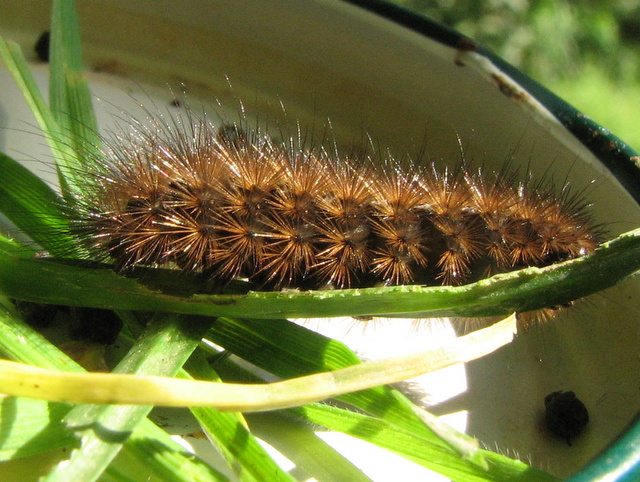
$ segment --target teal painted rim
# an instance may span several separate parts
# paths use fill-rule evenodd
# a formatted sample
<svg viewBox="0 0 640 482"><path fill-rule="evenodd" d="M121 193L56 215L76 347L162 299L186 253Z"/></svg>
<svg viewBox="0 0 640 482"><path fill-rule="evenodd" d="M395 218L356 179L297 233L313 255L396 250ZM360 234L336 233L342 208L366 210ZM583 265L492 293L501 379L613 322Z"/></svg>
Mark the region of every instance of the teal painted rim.
<svg viewBox="0 0 640 482"><path fill-rule="evenodd" d="M467 37L449 28L401 7L390 4L383 0L343 0L344 2L356 5L426 37L459 50L473 51L489 59L495 66L508 75L526 90L551 112L565 128L585 146L616 178L640 206L640 157L637 152L608 130L602 127L556 95L484 47ZM572 482L587 482L601 480L605 476L610 480L628 482L640 480L640 413L630 424L628 429L593 461L568 480Z"/></svg>

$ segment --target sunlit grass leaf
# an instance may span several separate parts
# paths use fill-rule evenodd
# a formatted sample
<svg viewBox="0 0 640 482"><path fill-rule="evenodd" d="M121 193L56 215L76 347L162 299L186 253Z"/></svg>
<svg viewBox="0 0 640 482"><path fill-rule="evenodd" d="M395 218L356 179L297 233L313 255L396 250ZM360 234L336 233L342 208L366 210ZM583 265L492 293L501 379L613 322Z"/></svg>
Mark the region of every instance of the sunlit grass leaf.
<svg viewBox="0 0 640 482"><path fill-rule="evenodd" d="M412 419L413 405L395 390L384 387L380 387L355 393L339 398L361 409L363 400L369 414L378 411L377 416L353 412L344 408L316 403L285 411L303 419L306 423L323 426L328 429L348 434L392 451L423 466L461 481L496 480L557 480L551 476L505 456L477 449L475 456L482 464L467 459L452 447L450 438L446 443L430 434L429 429ZM226 357L212 362L227 381L250 383L265 382L260 378L237 366ZM282 368L295 373L294 354L289 354L285 341L282 352L270 347L264 350L276 359L285 358L284 365L291 364L290 368ZM344 357L331 352L349 351L338 344L327 351L327 365L340 364L339 360ZM266 414L249 414L248 419L253 427L255 419L260 423L268 423ZM303 364L299 372L314 368ZM458 433L456 437L470 438ZM316 364L315 369L326 364ZM306 343L301 349L310 347ZM358 395L366 395L361 400Z"/></svg>
<svg viewBox="0 0 640 482"><path fill-rule="evenodd" d="M0 425L2 429L2 437L0 437L0 461L4 461L37 454L65 447L70 447L76 444L77 440L73 433L69 431L62 421L62 417L67 414L70 409L69 405L58 403L50 403L38 400L13 397L5 397L0 400Z"/></svg>
<svg viewBox="0 0 640 482"><path fill-rule="evenodd" d="M43 479L48 481L97 480L126 442L128 437L149 413L151 406L131 406L121 405L103 406L79 405L72 409L64 420L65 424L81 436L80 447L72 452L70 459L59 464ZM208 326L205 319L190 319L176 315L157 315L142 336L114 370L114 372L153 375L175 375L198 345Z"/></svg>
<svg viewBox="0 0 640 482"><path fill-rule="evenodd" d="M65 166L78 157L76 152L70 145L66 135L46 104L23 55L18 45L11 41L7 41L0 37L0 56L14 79L37 121L43 137L49 145L58 168L58 172L62 187L66 188L64 178L60 176L60 166Z"/></svg>
<svg viewBox="0 0 640 482"><path fill-rule="evenodd" d="M2 212L10 220L24 233L52 255L68 255L74 252L76 243L68 233L67 220L62 214L60 207L62 202L59 196L43 181L22 165L5 155L0 153L0 201Z"/></svg>
<svg viewBox="0 0 640 482"><path fill-rule="evenodd" d="M296 465L296 473L313 474L316 480L330 482L342 482L346 480L353 482L371 482L369 478L343 455L320 438L314 431L319 429L316 425L307 420L302 419L302 424L297 417L293 417L290 413L270 412L266 414L251 414L247 416L251 430L254 434L267 442L284 455Z"/></svg>
<svg viewBox="0 0 640 482"><path fill-rule="evenodd" d="M116 465L130 477L137 475L137 471L131 469L137 466L150 470L154 476L162 480L173 482L187 482L200 481L204 482L225 481L230 479L198 457L187 451L176 442L162 429L148 420L144 420L129 438L123 449L110 467ZM133 463L129 463L129 459L133 459ZM124 463L120 460L124 458Z"/></svg>
<svg viewBox="0 0 640 482"><path fill-rule="evenodd" d="M54 260L26 258L22 249L0 237L0 290L8 296L35 302L125 310L158 310L196 315L242 317L259 319L375 315L394 315L430 317L453 316L505 316L513 312L521 312L559 305L605 289L623 281L640 269L640 229L624 234L598 248L594 254L543 268L528 268L495 276L469 285L450 287L398 286L358 289L318 291L254 292L244 294L209 295L197 293L198 283L179 271L159 270L138 270L140 281L118 275L107 267L93 268L81 263L71 264Z"/></svg>
<svg viewBox="0 0 640 482"><path fill-rule="evenodd" d="M536 482L555 481L559 479L540 471L532 468L521 462L480 449L479 454L488 461L486 470L466 460L450 448L439 445L408 430L402 429L384 419L346 411L342 409L324 405L312 404L289 410L294 413L313 423L348 434L392 451L423 466L457 481L474 482L490 480L500 481L512 480Z"/></svg>
<svg viewBox="0 0 640 482"><path fill-rule="evenodd" d="M46 338L24 322L14 306L8 299L0 296L0 352L8 359L42 368L78 373L85 372L83 368L50 342Z"/></svg>
<svg viewBox="0 0 640 482"><path fill-rule="evenodd" d="M75 184L74 178L80 171L83 161L89 153L94 153L99 149L100 141L91 95L83 67L80 31L76 10L73 1L55 0L53 4L51 30L49 95L51 112L60 127L66 141L77 155L65 158L65 164L60 165L62 177L61 185L66 186L67 181L71 186Z"/></svg>
<svg viewBox="0 0 640 482"><path fill-rule="evenodd" d="M425 448L428 454L422 462L442 459L439 454L443 451L449 454L448 460L456 462L447 463L448 468L455 467L465 473L478 471L478 466L458 456L449 442L444 443L417 420L409 403L397 393L383 387L380 387L347 395L342 399L370 413L378 411L378 415L395 421L390 427L400 425L404 427L402 431L409 432L415 442L432 448ZM263 343L265 350L261 353L264 366L270 366L271 357L277 360L285 358L285 370L293 371L295 367L291 359L296 357L294 347L287 347L288 341L292 339L292 333L286 333L288 327L294 332L299 331L299 335L295 337L300 341L304 340L303 332L307 333L309 340L305 343L299 343L303 351L315 352L322 346L333 345L328 349L322 350L328 354L327 361L317 365L324 368L331 368L352 364L358 360L340 343L330 340L284 321L280 326L273 326L282 337L281 344L286 348L280 351L271 345ZM78 407L80 417L73 422L77 425L91 427L91 420L101 420L96 417L101 407ZM393 446L398 453L403 453L394 440L394 436L390 433L382 439L369 439L375 443L380 443L383 447ZM260 330L252 330L243 336L250 348L256 343L255 339L261 339ZM304 369L313 368L313 360L301 363ZM342 420L348 420L351 412L343 411ZM98 425L104 433L106 423L102 422ZM435 462L428 462L427 466L433 467ZM98 471L96 467L89 465L92 471ZM107 407L108 412L118 407ZM505 457L502 463L511 463ZM83 472L83 481L89 473ZM266 328L270 326L265 322L261 322ZM203 374L203 364L198 373ZM321 419L308 421L320 423ZM351 427L351 425L343 425L342 429ZM111 444L116 444L118 440L112 440ZM127 407L122 407L121 410L127 410ZM215 329L221 329L218 324Z"/></svg>
<svg viewBox="0 0 640 482"><path fill-rule="evenodd" d="M260 482L264 480L281 481L295 481L292 477L281 469L266 452L249 430L244 420L240 414L220 412L210 407L192 407L191 412L195 416L206 435L216 446L240 480ZM194 353L186 367L189 373L183 372L179 377L189 379L196 376L198 380L221 381L200 353Z"/></svg>
<svg viewBox="0 0 640 482"><path fill-rule="evenodd" d="M343 343L321 336L285 320L271 320L267 322L259 320L219 318L207 337L240 357L265 370L279 377L288 378L303 376L307 374L336 370L359 364L360 360ZM401 397L397 398L389 387L382 386L343 395L336 398L372 415L383 417L390 422L418 433L436 443L446 447L446 443L434 435L419 419ZM278 333L277 338L269 335L273 333Z"/></svg>
<svg viewBox="0 0 640 482"><path fill-rule="evenodd" d="M223 476L196 456L186 453L182 447L172 440L167 433L145 419L133 433L125 445L124 450L135 460L140 460L144 466L155 473L167 475L166 480L189 482L196 480L209 481L226 480ZM44 368L75 372L84 371L80 366L21 320L6 299L0 297L0 352L9 359ZM37 408L32 420L33 426L28 429L35 433L38 429L37 422L41 422L38 438L25 441L25 445L20 445L19 434L13 438L7 437L6 444L1 446L15 457L33 453L37 450L46 451L65 441L71 442L69 436L73 437L73 444L77 443L77 436L63 423L62 419L72 407L58 404L54 404L54 408L46 409L37 405L30 405L28 400L26 407ZM0 420L3 434L11 434L14 418L4 418ZM52 446L30 444L57 435L61 436ZM50 418L44 419L44 410L48 412ZM18 405L22 403L22 399L16 399ZM66 433L61 428L65 427Z"/></svg>
<svg viewBox="0 0 640 482"><path fill-rule="evenodd" d="M96 404L154 405L179 407L190 406L210 406L226 411L265 411L297 406L401 381L450 366L480 358L511 342L516 331L516 319L514 315L490 326L450 341L438 348L408 353L387 359L348 364L335 370L309 374L265 385L227 384L194 380L178 380L171 377L146 374L120 373L120 365L115 373L62 373L7 361L0 360L0 390L6 394L46 399L51 401ZM428 426L434 426L441 439L449 440L448 434L436 423L408 405L406 399L396 396L397 401L407 414L414 414ZM260 344L265 347L263 363L268 366L272 363L271 356L278 350L269 351L270 345L264 341ZM466 447L459 452L466 457L473 449L462 440L455 440L452 447ZM314 332L299 333L299 339L318 337ZM380 398L376 406L395 401ZM248 334L249 345L255 343L254 337ZM83 416L89 416L90 410L84 410Z"/></svg>

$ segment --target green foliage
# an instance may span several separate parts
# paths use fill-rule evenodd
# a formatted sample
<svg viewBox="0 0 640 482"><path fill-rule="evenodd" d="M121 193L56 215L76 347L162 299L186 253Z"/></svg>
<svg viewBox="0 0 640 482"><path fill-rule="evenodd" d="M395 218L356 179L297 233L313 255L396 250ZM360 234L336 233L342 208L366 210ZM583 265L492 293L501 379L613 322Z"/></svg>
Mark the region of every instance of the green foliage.
<svg viewBox="0 0 640 482"><path fill-rule="evenodd" d="M615 78L625 78L640 75L640 70L631 66L630 57L638 48L634 34L640 21L640 8L624 0L609 2L604 9L602 3L591 0L571 2L558 2L550 0L397 0L397 3L454 28L464 34L486 45L508 61L536 78L551 81L573 77L579 74L581 65L590 61L596 61Z"/></svg>

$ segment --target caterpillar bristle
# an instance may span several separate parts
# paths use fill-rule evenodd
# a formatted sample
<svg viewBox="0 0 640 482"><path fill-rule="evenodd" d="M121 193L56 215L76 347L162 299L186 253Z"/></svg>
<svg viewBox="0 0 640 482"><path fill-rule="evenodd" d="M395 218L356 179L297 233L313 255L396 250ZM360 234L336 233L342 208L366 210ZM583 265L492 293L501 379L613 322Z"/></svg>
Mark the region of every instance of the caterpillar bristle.
<svg viewBox="0 0 640 482"><path fill-rule="evenodd" d="M374 197L377 201L377 210L383 218L395 219L399 221L417 221L416 211L428 201L423 187L420 184L421 179L419 167L411 164L405 166L388 160L383 166L380 174L371 187L374 193Z"/></svg>
<svg viewBox="0 0 640 482"><path fill-rule="evenodd" d="M328 186L318 200L320 209L326 213L328 217L341 221L346 229L352 229L362 222L366 224L366 220L370 213L373 197L368 181L372 176L367 167L361 165L362 169L357 169L347 161L343 164L339 164L334 161L329 161L326 165L325 175Z"/></svg>
<svg viewBox="0 0 640 482"><path fill-rule="evenodd" d="M138 265L174 265L183 270L203 272L223 284L235 278L247 278L263 289L373 286L377 284L464 284L492 274L529 266L540 266L590 253L596 248L599 233L590 222L583 198L563 188L558 195L550 182L517 181L517 171L508 167L496 173L465 165L442 170L386 155L374 160L365 154L342 157L319 146L307 149L301 136L279 144L262 131L235 124L218 127L188 111L185 118L166 120L154 117L149 128L134 121L129 131L124 129L105 142L104 153L90 160L71 207L72 230L99 259L112 258L118 270Z"/></svg>
<svg viewBox="0 0 640 482"><path fill-rule="evenodd" d="M256 217L238 215L233 213L223 211L216 217L217 227L219 234L219 248L215 253L215 264L219 264L219 270L214 275L222 280L226 280L241 276L249 276L253 273L259 271L264 261L265 247L265 240L264 235L265 225Z"/></svg>
<svg viewBox="0 0 640 482"><path fill-rule="evenodd" d="M375 250L372 273L378 276L391 285L410 284L416 280L416 271L427 266L428 262L427 254L426 238L420 226L420 220L418 215L403 214L394 216L389 219L381 219L374 226L377 237L381 240L381 246Z"/></svg>
<svg viewBox="0 0 640 482"><path fill-rule="evenodd" d="M371 230L367 218L361 218L337 219L327 218L318 226L320 231L319 242L321 249L317 256L318 261L315 267L317 271L316 276L325 282L338 287L352 287L356 281L360 279L367 270L371 262L371 254L368 243Z"/></svg>
<svg viewBox="0 0 640 482"><path fill-rule="evenodd" d="M306 211L304 216L295 216L287 217L275 214L267 222L267 227L271 233L271 242L268 246L265 258L265 263L262 270L267 284L275 286L290 286L303 280L305 276L317 263L317 254L314 246L318 232L306 218L308 214Z"/></svg>
<svg viewBox="0 0 640 482"><path fill-rule="evenodd" d="M289 156L283 156L282 160L285 164L282 176L282 183L290 188L276 190L270 203L275 212L285 218L291 217L301 221L310 221L315 218L317 211L316 201L322 193L323 175L322 165L317 156L312 153L294 153Z"/></svg>

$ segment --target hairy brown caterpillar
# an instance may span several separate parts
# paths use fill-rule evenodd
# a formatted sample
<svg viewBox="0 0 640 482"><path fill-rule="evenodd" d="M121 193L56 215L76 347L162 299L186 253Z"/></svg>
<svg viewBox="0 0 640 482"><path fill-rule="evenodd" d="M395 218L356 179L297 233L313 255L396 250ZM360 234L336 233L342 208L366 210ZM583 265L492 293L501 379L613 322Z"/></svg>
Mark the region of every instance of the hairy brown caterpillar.
<svg viewBox="0 0 640 482"><path fill-rule="evenodd" d="M464 284L493 274L530 266L541 266L591 253L596 248L598 235L581 198L564 189L556 194L550 182L518 181L514 170L507 167L496 173L462 167L440 171L433 166L398 160L390 156L376 159L364 154L345 156L322 146L305 147L301 135L279 143L260 130L232 124L218 128L190 112L186 117L168 121L156 116L149 127L135 122L107 141L104 151L85 160L88 172L79 177L77 194L73 200L72 230L99 259L113 259L119 270L138 265L175 266L187 271L202 271L221 282L245 277L261 289L345 287L361 287L379 284Z"/></svg>

